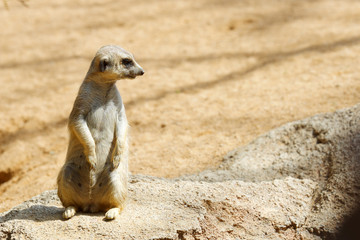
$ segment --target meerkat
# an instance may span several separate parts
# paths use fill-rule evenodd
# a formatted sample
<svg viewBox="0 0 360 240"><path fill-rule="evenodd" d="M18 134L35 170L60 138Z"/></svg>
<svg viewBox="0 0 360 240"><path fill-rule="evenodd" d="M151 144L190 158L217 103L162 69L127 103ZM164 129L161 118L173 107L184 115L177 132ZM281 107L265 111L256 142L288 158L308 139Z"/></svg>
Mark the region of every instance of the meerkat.
<svg viewBox="0 0 360 240"><path fill-rule="evenodd" d="M65 163L61 169L57 178L58 190L58 195L64 207L63 218L68 219L74 216L77 211L90 212L105 212L105 218L110 220L116 218L122 210L127 196L128 172L128 124L121 96L115 84L117 80L132 78L144 74L144 71L134 59L133 55L118 46L110 45L102 47L98 50L82 83L70 114L68 124L70 136Z"/></svg>

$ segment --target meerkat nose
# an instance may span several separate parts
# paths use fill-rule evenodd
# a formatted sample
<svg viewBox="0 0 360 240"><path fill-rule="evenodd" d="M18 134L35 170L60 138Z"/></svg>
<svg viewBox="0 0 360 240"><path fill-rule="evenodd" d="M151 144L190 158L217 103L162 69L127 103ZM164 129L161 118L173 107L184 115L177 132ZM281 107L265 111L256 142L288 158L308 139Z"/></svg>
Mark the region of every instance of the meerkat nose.
<svg viewBox="0 0 360 240"><path fill-rule="evenodd" d="M142 69L141 69L139 74L142 75L146 72Z"/></svg>

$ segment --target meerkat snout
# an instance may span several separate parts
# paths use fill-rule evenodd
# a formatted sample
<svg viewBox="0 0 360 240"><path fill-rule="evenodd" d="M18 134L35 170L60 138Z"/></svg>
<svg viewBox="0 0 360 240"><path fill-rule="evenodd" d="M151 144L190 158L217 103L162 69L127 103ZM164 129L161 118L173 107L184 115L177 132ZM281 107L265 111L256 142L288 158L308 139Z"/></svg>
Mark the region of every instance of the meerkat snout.
<svg viewBox="0 0 360 240"><path fill-rule="evenodd" d="M128 55L121 59L121 63L120 70L121 71L124 73L125 78L134 78L137 76L142 75L144 74L144 70L142 68L135 60L133 56L129 53Z"/></svg>

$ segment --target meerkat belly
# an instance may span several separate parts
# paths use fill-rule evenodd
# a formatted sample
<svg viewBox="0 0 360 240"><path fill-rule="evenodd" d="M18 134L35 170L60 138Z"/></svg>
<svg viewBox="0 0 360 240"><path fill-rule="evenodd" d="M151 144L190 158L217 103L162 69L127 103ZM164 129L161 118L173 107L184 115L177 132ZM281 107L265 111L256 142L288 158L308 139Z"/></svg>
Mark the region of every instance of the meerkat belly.
<svg viewBox="0 0 360 240"><path fill-rule="evenodd" d="M87 123L90 131L95 142L95 149L97 157L97 163L99 167L102 167L111 157L112 152L114 143L114 135L115 127L117 119L117 109L112 103L103 107L95 109L88 114L87 119Z"/></svg>

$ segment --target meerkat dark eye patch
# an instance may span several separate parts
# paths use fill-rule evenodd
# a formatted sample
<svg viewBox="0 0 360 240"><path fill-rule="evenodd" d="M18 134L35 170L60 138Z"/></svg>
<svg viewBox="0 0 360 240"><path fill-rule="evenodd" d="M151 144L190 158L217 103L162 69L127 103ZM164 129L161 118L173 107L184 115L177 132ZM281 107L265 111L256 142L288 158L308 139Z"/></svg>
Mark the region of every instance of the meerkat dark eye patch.
<svg viewBox="0 0 360 240"><path fill-rule="evenodd" d="M104 72L110 64L110 63L107 59L104 59L100 60L99 66L100 72Z"/></svg>
<svg viewBox="0 0 360 240"><path fill-rule="evenodd" d="M126 66L124 67L129 67L133 66L133 61L132 60L128 58L124 58L123 60L122 58L122 65Z"/></svg>

